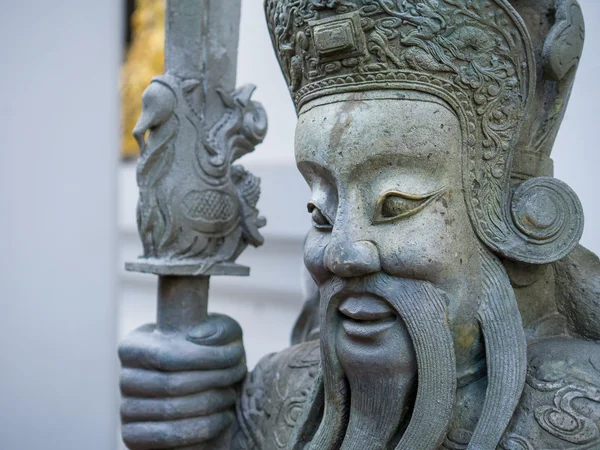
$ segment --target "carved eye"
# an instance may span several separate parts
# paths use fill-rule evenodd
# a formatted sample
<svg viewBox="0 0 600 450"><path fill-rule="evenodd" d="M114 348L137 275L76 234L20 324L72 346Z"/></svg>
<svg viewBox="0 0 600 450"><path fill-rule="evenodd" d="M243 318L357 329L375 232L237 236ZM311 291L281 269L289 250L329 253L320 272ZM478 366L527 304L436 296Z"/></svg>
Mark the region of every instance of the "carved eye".
<svg viewBox="0 0 600 450"><path fill-rule="evenodd" d="M390 191L380 197L377 206L374 217L374 223L381 223L404 218L411 216L424 209L427 205L440 196L443 191L438 191L434 193L422 196L406 194L395 191Z"/></svg>
<svg viewBox="0 0 600 450"><path fill-rule="evenodd" d="M312 216L312 221L314 227L321 230L328 231L332 229L332 225L330 221L326 218L318 207L311 202L307 204L308 211Z"/></svg>

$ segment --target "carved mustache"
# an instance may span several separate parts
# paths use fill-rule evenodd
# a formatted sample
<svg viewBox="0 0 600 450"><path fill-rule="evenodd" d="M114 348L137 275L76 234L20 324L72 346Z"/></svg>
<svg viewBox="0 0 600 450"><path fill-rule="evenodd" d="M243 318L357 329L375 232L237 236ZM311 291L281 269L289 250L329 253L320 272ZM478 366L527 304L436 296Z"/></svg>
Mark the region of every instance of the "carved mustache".
<svg viewBox="0 0 600 450"><path fill-rule="evenodd" d="M332 277L325 282L320 288L321 298L324 303L335 303L336 305L345 298L351 296L365 296L369 295L382 298L395 310L398 295L416 293L428 286L432 289L439 295L445 309L448 305L449 300L446 294L441 290L433 286L430 282L426 281L396 277L381 271L362 277L350 278Z"/></svg>

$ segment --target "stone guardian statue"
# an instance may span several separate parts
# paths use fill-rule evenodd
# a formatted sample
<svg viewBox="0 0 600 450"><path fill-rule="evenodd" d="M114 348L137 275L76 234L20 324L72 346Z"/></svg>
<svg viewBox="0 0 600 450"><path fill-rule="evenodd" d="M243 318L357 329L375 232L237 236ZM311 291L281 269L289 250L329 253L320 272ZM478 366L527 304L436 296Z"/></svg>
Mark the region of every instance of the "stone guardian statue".
<svg viewBox="0 0 600 450"><path fill-rule="evenodd" d="M130 338L120 348L125 367L136 359L144 361L143 372L121 381L124 394L162 412L153 420L124 407L125 431L141 438L131 441L134 449L181 448L185 433L189 445L203 442L211 430L210 421L227 410L235 386L236 406L229 428L219 430L231 449L348 450L387 449L406 450L465 449L469 450L600 449L600 261L578 244L583 228L583 211L575 192L554 177L550 153L565 111L583 46L584 30L582 13L577 0L265 0L265 11L273 45L298 113L295 144L297 166L313 192L307 207L314 223L306 238L303 260L315 286L294 331L295 345L281 353L267 356L241 382L232 365L234 351L226 339L211 342L210 352L201 336L197 347L162 344L160 351L146 341ZM222 319L216 335L232 336L239 332L231 319ZM206 398L214 399L209 409L199 407ZM178 371L164 367L177 360Z"/></svg>

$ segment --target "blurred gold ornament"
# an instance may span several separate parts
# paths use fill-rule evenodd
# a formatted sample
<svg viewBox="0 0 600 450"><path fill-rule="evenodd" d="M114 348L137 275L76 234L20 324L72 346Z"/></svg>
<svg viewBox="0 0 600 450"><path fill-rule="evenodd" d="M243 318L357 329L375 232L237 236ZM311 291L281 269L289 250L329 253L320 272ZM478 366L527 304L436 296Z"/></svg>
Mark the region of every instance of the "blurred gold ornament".
<svg viewBox="0 0 600 450"><path fill-rule="evenodd" d="M152 77L164 73L164 37L165 0L136 0L136 6L132 18L132 41L127 53L127 57L121 72L121 145L123 157L136 157L139 153L138 146L132 135L132 131L141 113L141 99L144 91L151 81Z"/></svg>

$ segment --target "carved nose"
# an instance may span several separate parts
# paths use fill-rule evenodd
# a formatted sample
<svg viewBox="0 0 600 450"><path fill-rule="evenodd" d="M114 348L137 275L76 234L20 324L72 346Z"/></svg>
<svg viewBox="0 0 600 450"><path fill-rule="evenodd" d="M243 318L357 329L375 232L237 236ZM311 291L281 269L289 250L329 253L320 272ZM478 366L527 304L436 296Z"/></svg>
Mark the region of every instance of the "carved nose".
<svg viewBox="0 0 600 450"><path fill-rule="evenodd" d="M368 241L360 241L350 242L340 239L329 244L325 250L324 258L324 262L327 269L336 275L342 277L352 277L361 276L380 271L381 267L378 250L374 244Z"/></svg>

